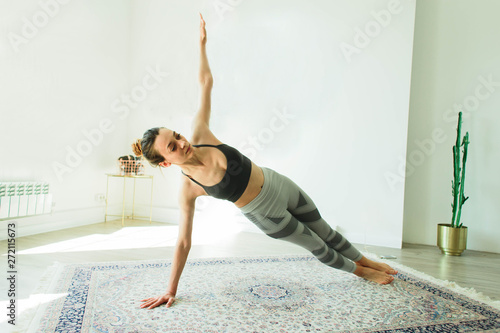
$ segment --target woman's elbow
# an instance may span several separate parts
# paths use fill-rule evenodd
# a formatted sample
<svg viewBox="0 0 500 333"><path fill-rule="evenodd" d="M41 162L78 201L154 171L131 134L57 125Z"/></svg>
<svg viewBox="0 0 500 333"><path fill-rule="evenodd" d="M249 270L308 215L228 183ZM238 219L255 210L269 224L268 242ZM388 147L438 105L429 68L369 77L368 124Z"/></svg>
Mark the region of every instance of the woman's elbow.
<svg viewBox="0 0 500 333"><path fill-rule="evenodd" d="M191 242L188 240L180 240L177 244L177 249L182 250L180 251L185 251L189 252L189 251L191 247Z"/></svg>
<svg viewBox="0 0 500 333"><path fill-rule="evenodd" d="M199 81L201 86L213 86L213 79L212 75L205 75L201 77L200 77Z"/></svg>

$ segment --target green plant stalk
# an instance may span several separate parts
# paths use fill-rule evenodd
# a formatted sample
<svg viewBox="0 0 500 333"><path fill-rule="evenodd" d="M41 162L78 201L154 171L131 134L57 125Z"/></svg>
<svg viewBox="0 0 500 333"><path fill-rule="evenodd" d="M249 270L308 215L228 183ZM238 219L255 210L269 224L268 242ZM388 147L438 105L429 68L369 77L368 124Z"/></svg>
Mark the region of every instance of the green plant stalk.
<svg viewBox="0 0 500 333"><path fill-rule="evenodd" d="M452 193L453 197L452 210L452 214L451 227L457 227L456 222L457 211L459 206L459 197L460 179L459 181L460 175L460 165L459 167L460 159L460 142L461 130L462 116L462 112L459 112L459 116L457 128L457 137L455 146L453 148L453 155L454 175L454 179L452 182Z"/></svg>
<svg viewBox="0 0 500 333"><path fill-rule="evenodd" d="M463 205L468 198L469 197L465 198L464 193L465 175L467 155L468 151L469 138L469 134L468 131L464 137L462 144L464 147L462 162L462 167L461 182L460 191L459 202L460 200L459 206L456 224L458 228L463 226L460 222L461 213L461 209Z"/></svg>
<svg viewBox="0 0 500 333"><path fill-rule="evenodd" d="M458 203L459 181L457 181L458 177L458 173L459 171L457 165L457 159L456 146L453 146L453 154L454 176L454 180L452 180L452 191L453 201L451 207L452 205L452 215L451 226L454 227L455 220L456 218Z"/></svg>

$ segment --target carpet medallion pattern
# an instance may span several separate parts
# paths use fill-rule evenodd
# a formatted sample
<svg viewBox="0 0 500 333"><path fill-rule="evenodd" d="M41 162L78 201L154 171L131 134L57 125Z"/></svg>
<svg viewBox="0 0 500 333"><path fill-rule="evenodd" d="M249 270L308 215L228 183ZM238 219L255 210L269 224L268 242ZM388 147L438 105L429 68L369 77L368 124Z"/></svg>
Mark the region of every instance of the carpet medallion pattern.
<svg viewBox="0 0 500 333"><path fill-rule="evenodd" d="M399 273L393 284L382 286L325 266L311 256L288 256L282 257L230 258L189 260L183 273L176 302L170 309L163 306L151 310L139 309L141 299L164 293L169 278L170 260L104 263L60 266L48 293L63 295L40 309L39 320L31 322L30 331L37 332L265 332L459 332L500 332L500 310L494 305L489 305L417 275L411 270L398 267Z"/></svg>

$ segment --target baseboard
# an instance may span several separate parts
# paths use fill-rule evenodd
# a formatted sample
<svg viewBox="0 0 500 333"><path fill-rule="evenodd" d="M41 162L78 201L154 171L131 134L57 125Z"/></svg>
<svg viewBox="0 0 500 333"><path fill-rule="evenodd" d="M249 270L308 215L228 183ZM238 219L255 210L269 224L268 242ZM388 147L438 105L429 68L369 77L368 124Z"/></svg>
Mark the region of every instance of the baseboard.
<svg viewBox="0 0 500 333"><path fill-rule="evenodd" d="M87 225L104 222L105 207L92 207L90 208L78 209L59 212L55 212L51 214L6 220L2 221L0 228L0 240L6 240L8 236L7 227L10 223L14 223L16 231L15 236L20 237ZM351 243L396 248L401 248L402 244L400 239L393 239L389 237L372 236L358 233L351 233L341 228L337 228ZM180 212L178 208L162 207L152 207L152 221L171 224L179 224ZM248 232L262 233L263 232L252 223L238 211L233 216L234 222L241 231ZM138 206L135 211L136 215L148 216L151 208ZM125 211L125 218L131 219L131 211ZM119 219L119 217L115 217L112 219Z"/></svg>
<svg viewBox="0 0 500 333"><path fill-rule="evenodd" d="M2 220L0 227L0 240L5 240L9 238L8 229L15 229L15 238L30 236L43 233L71 228L100 223L104 223L105 207L95 207L76 209L64 211L56 211L49 214ZM152 212L152 221L172 224L178 224L179 216L179 210L175 208L153 207ZM139 206L135 213L135 215L149 215L149 211L145 214ZM125 218L131 218L131 212L126 211ZM119 217L108 217L108 220L115 219L119 219ZM14 224L14 228L10 227Z"/></svg>
<svg viewBox="0 0 500 333"><path fill-rule="evenodd" d="M7 230L8 226L14 225L15 233L15 238L34 235L43 233L53 231L99 223L104 221L104 207L92 207L90 208L86 208L55 212L48 214L12 219L11 220L7 219L3 221L0 227L0 239L4 240L8 238Z"/></svg>
<svg viewBox="0 0 500 333"><path fill-rule="evenodd" d="M345 231L340 228L339 232L352 243L359 244L367 245L384 247L402 249L402 239L398 238L384 236L378 235L370 235Z"/></svg>

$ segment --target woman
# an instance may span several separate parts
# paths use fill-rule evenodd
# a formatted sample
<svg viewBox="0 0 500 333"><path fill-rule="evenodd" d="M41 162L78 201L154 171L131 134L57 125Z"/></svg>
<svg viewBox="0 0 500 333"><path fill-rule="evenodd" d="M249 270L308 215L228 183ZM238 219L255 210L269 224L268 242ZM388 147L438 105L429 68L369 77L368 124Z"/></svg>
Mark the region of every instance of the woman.
<svg viewBox="0 0 500 333"><path fill-rule="evenodd" d="M211 92L213 81L206 54L206 36L205 23L200 13L200 63L199 80L201 87L201 105L193 123L193 135L190 142L179 133L166 128L153 128L145 132L143 138L136 141L132 147L137 156L142 155L154 166L168 167L175 164L180 167L184 176L179 201L181 216L178 241L176 247L168 287L164 295L144 299L141 308L153 308L165 303L167 307L171 306L175 299L178 283L190 250L192 227L196 197L207 195L231 201L254 223L269 236L295 243L309 250L324 264L381 284L387 284L393 281L395 272L390 266L367 259L340 234L334 231L321 217L313 202L305 192L289 179L268 168L259 167L235 149L219 141L209 128L209 123L211 108Z"/></svg>

